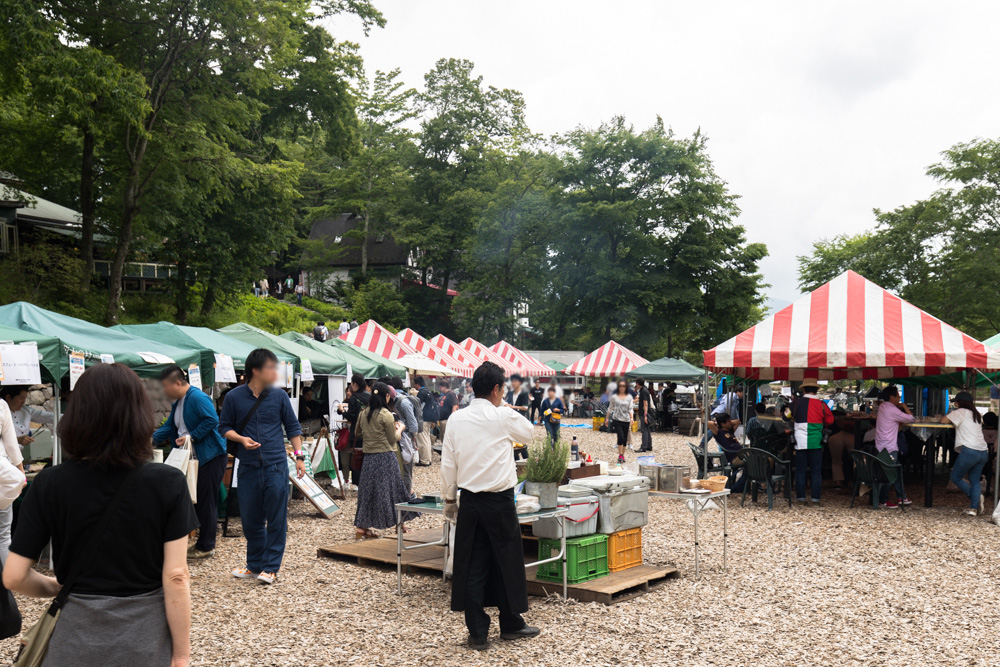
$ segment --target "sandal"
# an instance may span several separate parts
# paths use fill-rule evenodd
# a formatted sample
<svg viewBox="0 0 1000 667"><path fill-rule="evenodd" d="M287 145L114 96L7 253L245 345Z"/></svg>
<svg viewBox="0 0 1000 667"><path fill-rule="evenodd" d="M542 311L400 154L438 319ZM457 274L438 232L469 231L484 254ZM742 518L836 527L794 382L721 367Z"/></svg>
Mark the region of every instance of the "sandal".
<svg viewBox="0 0 1000 667"><path fill-rule="evenodd" d="M355 528L355 540L366 539L378 539L380 536L376 533L375 533L370 529L365 529Z"/></svg>

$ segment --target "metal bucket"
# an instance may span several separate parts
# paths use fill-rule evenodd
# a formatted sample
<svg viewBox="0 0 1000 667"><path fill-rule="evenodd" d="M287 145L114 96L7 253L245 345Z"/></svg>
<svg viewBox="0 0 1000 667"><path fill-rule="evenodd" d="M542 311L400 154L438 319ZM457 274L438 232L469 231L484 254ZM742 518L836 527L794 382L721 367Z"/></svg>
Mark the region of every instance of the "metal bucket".
<svg viewBox="0 0 1000 667"><path fill-rule="evenodd" d="M674 493L682 490L682 479L689 476L690 471L689 467L672 465L673 466L660 466L658 473L658 490L663 492Z"/></svg>
<svg viewBox="0 0 1000 667"><path fill-rule="evenodd" d="M655 491L659 489L658 482L661 466L657 465L639 465L639 475L646 477L650 480L650 490Z"/></svg>

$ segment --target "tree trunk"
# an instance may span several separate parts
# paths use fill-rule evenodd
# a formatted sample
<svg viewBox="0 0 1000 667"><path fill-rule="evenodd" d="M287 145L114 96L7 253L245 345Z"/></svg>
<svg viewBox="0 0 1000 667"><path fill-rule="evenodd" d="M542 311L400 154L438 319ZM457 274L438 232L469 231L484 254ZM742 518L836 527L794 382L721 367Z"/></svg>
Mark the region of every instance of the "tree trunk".
<svg viewBox="0 0 1000 667"><path fill-rule="evenodd" d="M216 284L217 278L214 264L212 264L208 277L205 295L204 296L200 313L203 316L207 316L213 311L218 295L217 285Z"/></svg>
<svg viewBox="0 0 1000 667"><path fill-rule="evenodd" d="M137 197L139 178L139 162L135 161L130 170L123 200L122 222L118 232L117 243L109 277L109 295L106 316L106 325L111 326L117 324L121 307L122 279L124 266L129 252L134 221L138 211L137 204Z"/></svg>
<svg viewBox="0 0 1000 667"><path fill-rule="evenodd" d="M181 324L186 324L188 313L188 308L189 286L186 277L188 266L188 261L186 256L183 252L178 258L177 267L178 275L176 283L175 308L177 321Z"/></svg>
<svg viewBox="0 0 1000 667"><path fill-rule="evenodd" d="M368 251L367 244L369 236L369 228L370 222L367 209L363 215L363 236L361 240L361 274L362 278L365 278L367 272L368 256Z"/></svg>
<svg viewBox="0 0 1000 667"><path fill-rule="evenodd" d="M84 272L81 277L80 286L81 291L88 291L92 282L94 271L94 248L93 241L95 218L95 203L93 195L95 140L93 131L85 130L83 136L83 151L81 165L80 198L81 224L81 257L84 262Z"/></svg>

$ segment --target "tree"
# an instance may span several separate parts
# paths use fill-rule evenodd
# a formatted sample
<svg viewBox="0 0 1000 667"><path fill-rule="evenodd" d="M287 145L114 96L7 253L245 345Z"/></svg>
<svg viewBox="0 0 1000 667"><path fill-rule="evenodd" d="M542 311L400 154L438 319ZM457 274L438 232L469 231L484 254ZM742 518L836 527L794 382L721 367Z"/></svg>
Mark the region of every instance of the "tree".
<svg viewBox="0 0 1000 667"><path fill-rule="evenodd" d="M350 290L347 295L347 303L354 318L362 322L371 319L396 331L408 325L408 311L399 290L389 283L375 278L371 278L358 287Z"/></svg>
<svg viewBox="0 0 1000 667"><path fill-rule="evenodd" d="M403 83L398 80L400 69L385 73L377 71L373 82L362 81L357 102L358 128L358 148L340 168L333 170L327 179L328 188L327 203L313 213L316 217L336 215L343 212L352 212L361 218L361 227L350 232L360 240L361 258L360 275L365 279L368 268L368 239L375 233L383 233L399 220L401 204L409 185L409 175L405 169L403 157L410 145L411 133L405 125L417 115L412 104L416 91L412 89L403 89Z"/></svg>
<svg viewBox="0 0 1000 667"><path fill-rule="evenodd" d="M751 323L760 302L757 263L767 252L761 244L746 244L742 228L732 222L738 212L734 197L716 174L707 153L705 137L699 133L688 139L679 139L659 121L640 133L619 116L593 130L581 128L561 137L561 161L555 173L562 212L549 261L550 294L539 320L553 344L592 348L612 338L643 351L653 349L666 339L669 351L728 337Z"/></svg>
<svg viewBox="0 0 1000 667"><path fill-rule="evenodd" d="M991 337L1000 327L1000 290L994 277L1000 256L1000 141L980 140L957 145L944 152L941 161L928 169L926 173L944 186L927 199L889 211L875 210L876 224L874 230L854 236L840 236L814 244L812 254L798 258L801 289L813 289L849 268L934 315L979 338Z"/></svg>

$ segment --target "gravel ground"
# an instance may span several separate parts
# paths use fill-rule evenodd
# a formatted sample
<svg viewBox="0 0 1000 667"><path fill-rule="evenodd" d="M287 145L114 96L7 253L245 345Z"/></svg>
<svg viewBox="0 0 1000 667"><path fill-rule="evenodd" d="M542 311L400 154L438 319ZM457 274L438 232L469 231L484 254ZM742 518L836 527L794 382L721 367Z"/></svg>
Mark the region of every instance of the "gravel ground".
<svg viewBox="0 0 1000 667"><path fill-rule="evenodd" d="M316 546L352 539L354 501L343 503L344 511L331 521L318 518L302 500L291 504L289 543L279 583L271 587L231 579L228 570L242 564L242 539L221 539L216 558L192 564L194 665L628 665L677 663L691 665L996 665L1000 643L988 630L1000 623L1000 589L996 586L998 529L983 518L962 517L963 495L938 487L933 510L913 505L907 512L850 508L847 494L825 489L822 507L786 507L730 503L729 570L722 570L721 511L703 515L702 580L694 581L691 515L679 502L651 498L649 525L643 530L645 562L676 565L682 576L647 595L611 606L532 597L527 620L543 629L540 638L513 643L496 640L485 654L466 651L463 615L448 612L449 588L437 578L418 574L404 578L404 597L395 595L396 573L316 557ZM683 436L654 434L654 452L660 462L690 464L692 459ZM564 427L563 437L577 436L584 450L608 459L614 452L614 435ZM416 491L438 488L438 465L416 469ZM35 621L44 605L19 597L27 625ZM421 517L411 524L415 529L439 527L439 517ZM15 651L15 639L0 642L0 657L9 659Z"/></svg>

